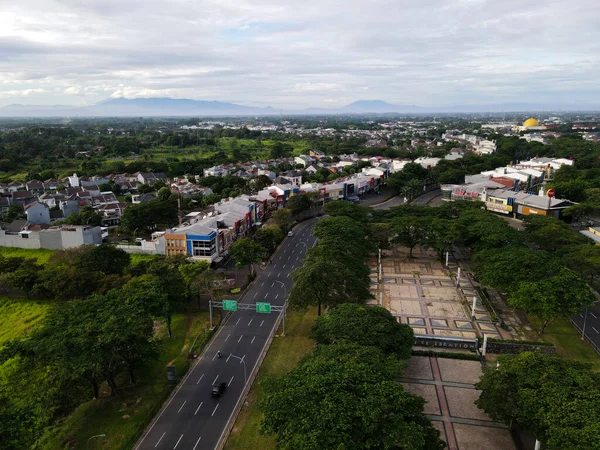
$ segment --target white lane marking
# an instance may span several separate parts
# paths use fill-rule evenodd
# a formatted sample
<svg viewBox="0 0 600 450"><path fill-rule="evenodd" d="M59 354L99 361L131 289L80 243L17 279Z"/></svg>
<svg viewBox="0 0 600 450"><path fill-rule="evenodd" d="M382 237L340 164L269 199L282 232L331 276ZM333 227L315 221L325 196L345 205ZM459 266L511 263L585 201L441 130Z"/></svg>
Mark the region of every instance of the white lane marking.
<svg viewBox="0 0 600 450"><path fill-rule="evenodd" d="M200 408L203 404L203 402L200 402L200 403L194 414L195 415L196 415Z"/></svg>
<svg viewBox="0 0 600 450"><path fill-rule="evenodd" d="M277 276L279 278L281 276L281 272L279 272Z"/></svg>
<svg viewBox="0 0 600 450"><path fill-rule="evenodd" d="M211 417L214 416L215 413L219 405L220 404L217 404L211 415Z"/></svg>
<svg viewBox="0 0 600 450"><path fill-rule="evenodd" d="M286 265L285 264L281 267L284 269L285 269Z"/></svg>
<svg viewBox="0 0 600 450"><path fill-rule="evenodd" d="M592 329L598 334L600 334L600 333L596 328L592 326Z"/></svg>
<svg viewBox="0 0 600 450"><path fill-rule="evenodd" d="M178 440L174 447L174 449L176 449L181 440L183 436L183 433Z"/></svg>
<svg viewBox="0 0 600 450"><path fill-rule="evenodd" d="M261 284L261 287L264 286L264 280Z"/></svg>
<svg viewBox="0 0 600 450"><path fill-rule="evenodd" d="M234 378L234 376L232 376L230 380L230 381L227 386L229 387L231 385L232 381Z"/></svg>
<svg viewBox="0 0 600 450"><path fill-rule="evenodd" d="M224 341L225 343L227 341L230 336L230 334L228 334L228 335Z"/></svg>
<svg viewBox="0 0 600 450"><path fill-rule="evenodd" d="M192 450L196 450L196 448L201 439L201 437L199 437L195 445Z"/></svg>
<svg viewBox="0 0 600 450"><path fill-rule="evenodd" d="M299 257L296 257L296 261L298 261Z"/></svg>
<svg viewBox="0 0 600 450"><path fill-rule="evenodd" d="M258 294L258 292L256 292L254 296L255 299Z"/></svg>
<svg viewBox="0 0 600 450"><path fill-rule="evenodd" d="M245 358L245 354L244 354L241 359L240 361L240 365L242 363Z"/></svg>
<svg viewBox="0 0 600 450"><path fill-rule="evenodd" d="M261 321L260 326L261 328L262 326L264 322L264 321L265 320Z"/></svg>
<svg viewBox="0 0 600 450"><path fill-rule="evenodd" d="M294 246L297 247L298 247L299 244L298 243Z"/></svg>
<svg viewBox="0 0 600 450"><path fill-rule="evenodd" d="M216 352L212 359L213 362L216 357L217 357L218 353L219 352Z"/></svg>
<svg viewBox="0 0 600 450"><path fill-rule="evenodd" d="M585 317L581 314L579 314L581 318Z"/></svg>
<svg viewBox="0 0 600 450"><path fill-rule="evenodd" d="M229 360L231 356L231 352L226 361L226 364Z"/></svg>
<svg viewBox="0 0 600 450"><path fill-rule="evenodd" d="M204 375L203 373L198 380L196 384L199 384L202 379L203 379Z"/></svg>
<svg viewBox="0 0 600 450"><path fill-rule="evenodd" d="M241 319L242 318L239 318L236 323L235 325L237 326L239 322Z"/></svg>
<svg viewBox="0 0 600 450"><path fill-rule="evenodd" d="M252 340L251 341L251 345L254 341L256 336L253 336Z"/></svg>
<svg viewBox="0 0 600 450"><path fill-rule="evenodd" d="M289 261L291 257L292 256L288 256L288 259L287 260Z"/></svg>
<svg viewBox="0 0 600 450"><path fill-rule="evenodd" d="M593 319L598 319L598 318L594 313L590 312L590 314L595 318Z"/></svg>
<svg viewBox="0 0 600 450"><path fill-rule="evenodd" d="M213 386L215 384L219 376L218 374L212 384Z"/></svg>
<svg viewBox="0 0 600 450"><path fill-rule="evenodd" d="M186 403L187 401L188 400L184 401L180 408L179 409L177 413L179 413L182 409Z"/></svg>
<svg viewBox="0 0 600 450"><path fill-rule="evenodd" d="M243 337L243 336L242 334L238 340L238 344L240 342Z"/></svg>
<svg viewBox="0 0 600 450"><path fill-rule="evenodd" d="M275 299L277 299L279 294L276 294Z"/></svg>
<svg viewBox="0 0 600 450"><path fill-rule="evenodd" d="M248 326L250 326L253 320L254 319L251 319L248 324Z"/></svg>
<svg viewBox="0 0 600 450"><path fill-rule="evenodd" d="M167 432L164 432L159 439L155 446L155 448L158 447L159 444L166 433Z"/></svg>

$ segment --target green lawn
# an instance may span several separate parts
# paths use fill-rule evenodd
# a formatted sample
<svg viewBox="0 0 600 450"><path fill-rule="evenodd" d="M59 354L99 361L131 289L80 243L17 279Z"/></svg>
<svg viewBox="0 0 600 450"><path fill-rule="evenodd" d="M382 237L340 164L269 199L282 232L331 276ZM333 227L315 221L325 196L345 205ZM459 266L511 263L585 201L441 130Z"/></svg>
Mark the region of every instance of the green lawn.
<svg viewBox="0 0 600 450"><path fill-rule="evenodd" d="M37 258L39 264L45 263L50 257L56 253L56 250L40 249L27 249L8 247L0 247L0 255L7 257L23 257L32 259L33 258Z"/></svg>
<svg viewBox="0 0 600 450"><path fill-rule="evenodd" d="M275 441L273 437L265 437L258 432L262 415L257 406L257 401L263 394L261 386L261 381L266 378L286 374L296 366L300 359L311 352L314 346L314 341L307 336L316 317L316 307L305 312L289 312L286 324L286 337L275 337L247 398L247 405L243 406L234 426L233 430L225 446L225 450L267 450L275 448Z"/></svg>
<svg viewBox="0 0 600 450"><path fill-rule="evenodd" d="M25 299L0 297L0 349L4 343L13 339L25 336L41 323L50 305L48 302L42 302L32 301Z"/></svg>
<svg viewBox="0 0 600 450"><path fill-rule="evenodd" d="M564 318L559 318L546 328L540 339L546 342L556 344L557 354L563 357L573 359L592 364L596 371L600 371L600 355L586 342L581 340L581 335L573 326L570 321ZM538 330L540 326L540 321L530 318L532 325Z"/></svg>
<svg viewBox="0 0 600 450"><path fill-rule="evenodd" d="M156 257L155 255L139 254L130 254L131 260L131 264L134 265L142 261L149 261L155 258Z"/></svg>
<svg viewBox="0 0 600 450"><path fill-rule="evenodd" d="M159 355L147 369L146 374L136 385L125 388L120 396L102 398L98 400L91 400L81 405L66 418L47 431L39 442L39 449L55 450L63 448L76 449L86 449L86 442L89 437L100 434L106 434L107 438L95 439L89 444L89 449L127 450L131 449L148 424L160 408L172 389L166 382L166 365L171 362L175 364L178 376L183 377L189 366L187 355L192 342L208 323L208 313L201 312L186 316L179 314L174 316L172 326L173 338L168 338L164 326L160 331L161 346Z"/></svg>

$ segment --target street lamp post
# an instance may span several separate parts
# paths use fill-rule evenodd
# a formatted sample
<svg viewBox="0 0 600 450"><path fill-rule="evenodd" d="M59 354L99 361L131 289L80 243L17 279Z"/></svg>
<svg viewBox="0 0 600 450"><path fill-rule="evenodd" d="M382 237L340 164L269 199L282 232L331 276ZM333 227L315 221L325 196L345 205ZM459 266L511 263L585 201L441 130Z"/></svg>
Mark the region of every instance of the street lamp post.
<svg viewBox="0 0 600 450"><path fill-rule="evenodd" d="M284 299L283 318L283 336L285 336L285 323L287 304L287 289L284 283L280 281L276 280L274 280L274 282L282 285L284 289Z"/></svg>
<svg viewBox="0 0 600 450"><path fill-rule="evenodd" d="M239 362L242 363L243 363L244 369L245 380L245 384L247 384L247 377L246 364L243 357L240 358L239 356L235 355L230 353L230 357L233 357L241 361Z"/></svg>
<svg viewBox="0 0 600 450"><path fill-rule="evenodd" d="M588 308L586 305L585 309L583 325L582 330L581 340L584 340L585 338L585 331L587 318Z"/></svg>
<svg viewBox="0 0 600 450"><path fill-rule="evenodd" d="M95 438L104 437L107 435L105 434L97 434L99 435L95 435L89 438L86 443L86 449L88 449L89 444L90 440L94 439Z"/></svg>

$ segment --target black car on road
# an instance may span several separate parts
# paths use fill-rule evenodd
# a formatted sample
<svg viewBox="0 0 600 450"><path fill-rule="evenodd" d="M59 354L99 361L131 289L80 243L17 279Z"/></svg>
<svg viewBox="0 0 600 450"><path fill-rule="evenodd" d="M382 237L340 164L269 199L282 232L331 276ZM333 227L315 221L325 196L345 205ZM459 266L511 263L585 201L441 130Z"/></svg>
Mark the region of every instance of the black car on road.
<svg viewBox="0 0 600 450"><path fill-rule="evenodd" d="M212 390L212 396L215 397L220 397L223 393L227 387L227 383L223 381L224 382L218 382L213 385Z"/></svg>

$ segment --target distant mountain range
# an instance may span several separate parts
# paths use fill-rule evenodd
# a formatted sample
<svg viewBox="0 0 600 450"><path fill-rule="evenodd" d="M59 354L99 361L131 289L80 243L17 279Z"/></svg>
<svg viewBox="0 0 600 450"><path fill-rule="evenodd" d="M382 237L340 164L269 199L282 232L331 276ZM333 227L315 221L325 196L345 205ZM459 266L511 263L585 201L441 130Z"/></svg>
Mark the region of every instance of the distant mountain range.
<svg viewBox="0 0 600 450"><path fill-rule="evenodd" d="M82 107L74 107L61 105L51 106L43 106L14 104L0 108L0 117L101 117L198 116L265 116L282 114L291 115L381 114L397 113L402 114L412 114L488 112L493 113L527 111L531 112L569 110L596 110L600 109L573 105L545 105L529 103L514 103L479 105L468 105L434 108L427 108L414 105L397 105L378 100L361 100L336 109L312 108L301 110L277 110L270 107L262 108L245 106L232 103L213 101L200 101L188 99L156 98L138 98L134 99L118 98L111 98L92 106Z"/></svg>

